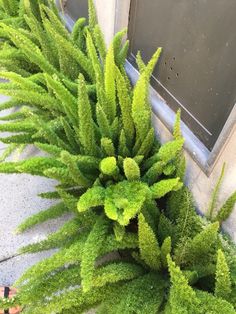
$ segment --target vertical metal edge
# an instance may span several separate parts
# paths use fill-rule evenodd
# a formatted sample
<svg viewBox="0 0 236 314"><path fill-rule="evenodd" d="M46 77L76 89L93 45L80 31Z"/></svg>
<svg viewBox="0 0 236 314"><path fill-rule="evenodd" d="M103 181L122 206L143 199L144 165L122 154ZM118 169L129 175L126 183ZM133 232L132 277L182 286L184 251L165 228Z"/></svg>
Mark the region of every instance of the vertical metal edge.
<svg viewBox="0 0 236 314"><path fill-rule="evenodd" d="M209 155L207 163L209 168L209 173L213 170L217 160L220 156L224 148L227 144L227 142L231 136L235 127L236 123L236 104L235 104L223 128L212 150Z"/></svg>

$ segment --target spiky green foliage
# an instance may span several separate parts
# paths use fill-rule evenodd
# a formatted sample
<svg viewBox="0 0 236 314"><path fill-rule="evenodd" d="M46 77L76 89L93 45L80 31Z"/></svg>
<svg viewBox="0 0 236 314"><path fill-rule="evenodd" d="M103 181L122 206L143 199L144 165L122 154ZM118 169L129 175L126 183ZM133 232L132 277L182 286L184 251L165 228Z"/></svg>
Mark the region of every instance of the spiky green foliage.
<svg viewBox="0 0 236 314"><path fill-rule="evenodd" d="M231 282L229 268L226 259L222 250L218 250L217 258L216 273L216 278L215 293L216 297L222 298L227 300L230 296L232 291L231 288Z"/></svg>
<svg viewBox="0 0 236 314"><path fill-rule="evenodd" d="M218 195L219 195L219 190L221 186L224 175L225 169L225 162L222 168L221 173L218 180L216 185L213 191L210 203L208 210L208 215L209 219L213 219L214 212Z"/></svg>
<svg viewBox="0 0 236 314"><path fill-rule="evenodd" d="M161 263L161 251L157 240L153 231L146 221L145 220L145 216L144 218L143 214L139 214L138 223L139 246L140 250L140 255L141 257L151 269L158 270L160 269Z"/></svg>
<svg viewBox="0 0 236 314"><path fill-rule="evenodd" d="M92 287L93 278L95 270L94 266L97 258L98 257L104 243L105 238L108 231L108 226L109 226L107 222L103 216L101 216L96 222L91 232L88 237L84 246L81 265L81 274L83 290L85 292L89 291Z"/></svg>
<svg viewBox="0 0 236 314"><path fill-rule="evenodd" d="M234 294L236 283L236 261L231 258L219 233L219 223L206 224L196 213L191 194L183 184L185 165L182 152L183 144L180 128L180 113L178 112L173 134L174 140L161 146L155 138L151 120L151 109L148 98L149 79L160 54L160 48L146 66L139 55L138 62L141 75L133 88L125 72L124 63L129 43L122 44L123 31L117 34L107 52L95 14L93 2L89 0L89 25L82 19L77 22L71 35L64 26L51 2L42 1L31 2L24 1L25 29L2 23L1 28L11 45L5 44L0 65L5 70L0 74L11 81L1 85L1 91L14 98L2 105L0 110L26 104L14 115L6 117L7 123L1 125L1 129L17 133L5 140L15 147L15 143L32 143L47 155L17 162L8 162L0 164L0 172L13 173L28 173L56 179L59 183L55 191L43 193L41 197L58 199L57 204L29 218L19 226L19 231L23 231L47 220L58 217L69 211L75 216L46 239L23 248L22 252L34 252L57 247L59 252L29 269L16 284L19 288L18 297L11 303L21 305L24 313L82 313L94 308L101 314L146 313L217 313L224 308L230 313L235 313L230 298ZM227 217L228 209L221 212L222 218ZM227 252L224 259L219 250ZM221 287L229 291L224 295Z"/></svg>
<svg viewBox="0 0 236 314"><path fill-rule="evenodd" d="M227 219L228 219L234 208L236 203L236 192L234 192L225 202L222 206L218 211L216 215L215 220L219 221L221 223Z"/></svg>
<svg viewBox="0 0 236 314"><path fill-rule="evenodd" d="M139 166L134 159L130 158L125 158L124 160L124 164L123 164L125 176L126 176L127 180L131 181L135 181L140 179L140 170Z"/></svg>
<svg viewBox="0 0 236 314"><path fill-rule="evenodd" d="M31 228L36 225L44 222L48 220L48 219L52 219L56 218L60 216L68 211L68 208L63 204L65 203L59 203L50 207L44 211L40 211L39 213L33 215L26 219L23 223L18 226L17 231L18 232L23 232L26 230Z"/></svg>
<svg viewBox="0 0 236 314"><path fill-rule="evenodd" d="M16 26L23 26L24 24L23 14L22 9L22 1L18 0L1 0L0 3L0 16L1 22L5 22L4 23ZM4 38L4 36L0 31L0 36Z"/></svg>
<svg viewBox="0 0 236 314"><path fill-rule="evenodd" d="M179 313L177 314L184 313L199 313L199 307L200 303L196 296L195 292L188 284L188 282L184 275L182 274L180 269L177 265L177 268L175 264L171 259L169 255L167 258L168 264L171 280L171 286L169 300L169 313Z"/></svg>

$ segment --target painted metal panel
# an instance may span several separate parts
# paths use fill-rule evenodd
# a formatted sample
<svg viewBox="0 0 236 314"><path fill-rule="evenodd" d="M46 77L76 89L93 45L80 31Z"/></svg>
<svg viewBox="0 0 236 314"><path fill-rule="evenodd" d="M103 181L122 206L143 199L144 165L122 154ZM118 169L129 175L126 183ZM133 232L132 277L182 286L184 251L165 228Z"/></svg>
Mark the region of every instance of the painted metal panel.
<svg viewBox="0 0 236 314"><path fill-rule="evenodd" d="M129 59L134 65L134 56L139 49L143 54L143 58L146 62L159 46L163 47L163 53L158 66L155 70L152 81L153 86L174 110L181 107L183 120L204 144L211 150L216 142L236 101L236 64L235 60L236 46L236 21L235 17L236 5L235 0L157 0L132 0L131 4L129 28L129 38L131 42L131 54Z"/></svg>

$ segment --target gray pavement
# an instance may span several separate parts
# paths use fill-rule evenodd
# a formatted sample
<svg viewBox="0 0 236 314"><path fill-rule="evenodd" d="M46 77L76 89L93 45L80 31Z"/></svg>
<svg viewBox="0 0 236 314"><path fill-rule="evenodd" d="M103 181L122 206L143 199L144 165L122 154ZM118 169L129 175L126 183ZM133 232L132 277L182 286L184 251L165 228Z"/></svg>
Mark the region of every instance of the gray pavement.
<svg viewBox="0 0 236 314"><path fill-rule="evenodd" d="M24 219L41 210L48 208L53 202L48 200L42 199L37 196L40 192L46 192L52 190L56 182L45 178L23 174L12 174L10 175L0 174L0 286L5 285L12 285L28 267L50 255L53 251L42 252L38 254L23 255L17 256L19 248L30 243L36 242L44 239L46 235L58 229L68 217L64 216L59 219L49 221L22 234L16 236L15 231L17 227ZM20 157L17 153L10 158L14 160L36 155L39 153L29 145ZM7 145L0 143L0 153L1 155ZM0 95L0 104L8 98ZM7 136L7 133L2 133L0 136ZM0 112L1 116L6 114L6 112Z"/></svg>

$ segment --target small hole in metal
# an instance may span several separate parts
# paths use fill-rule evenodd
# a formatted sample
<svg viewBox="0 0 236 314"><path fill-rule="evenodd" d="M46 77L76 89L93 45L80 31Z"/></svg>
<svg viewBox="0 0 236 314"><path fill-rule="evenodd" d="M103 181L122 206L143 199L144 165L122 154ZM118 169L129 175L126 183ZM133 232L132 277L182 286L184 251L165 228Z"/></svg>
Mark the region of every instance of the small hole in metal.
<svg viewBox="0 0 236 314"><path fill-rule="evenodd" d="M179 73L176 73L176 77L178 78L179 77Z"/></svg>
<svg viewBox="0 0 236 314"><path fill-rule="evenodd" d="M174 58L173 56L173 60L176 60L175 56Z"/></svg>
<svg viewBox="0 0 236 314"><path fill-rule="evenodd" d="M171 72L173 69L173 67L170 67Z"/></svg>
<svg viewBox="0 0 236 314"><path fill-rule="evenodd" d="M170 77L167 77L168 80L170 80Z"/></svg>
<svg viewBox="0 0 236 314"><path fill-rule="evenodd" d="M164 62L165 65L167 65L167 62Z"/></svg>

